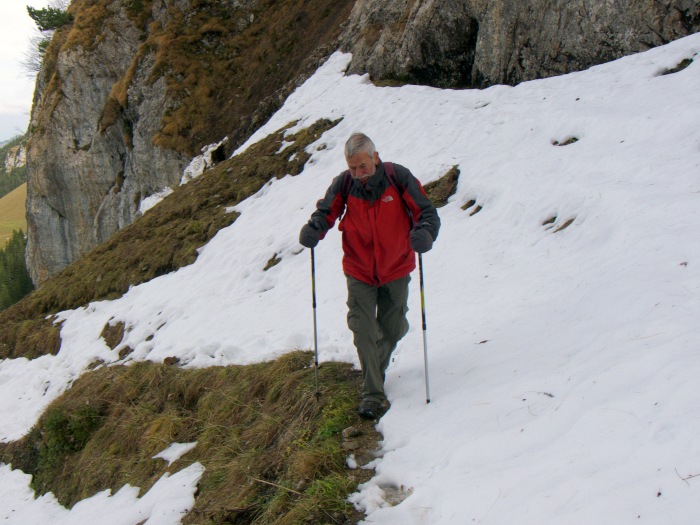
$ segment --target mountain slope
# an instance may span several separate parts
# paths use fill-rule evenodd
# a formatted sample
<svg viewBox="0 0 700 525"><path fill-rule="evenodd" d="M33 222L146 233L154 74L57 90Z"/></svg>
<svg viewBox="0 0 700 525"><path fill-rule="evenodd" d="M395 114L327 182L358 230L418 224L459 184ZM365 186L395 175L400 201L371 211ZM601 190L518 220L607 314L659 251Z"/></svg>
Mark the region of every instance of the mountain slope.
<svg viewBox="0 0 700 525"><path fill-rule="evenodd" d="M13 231L17 231L21 230L26 233L25 203L26 197L26 182L0 199L0 246L4 246L11 237Z"/></svg>
<svg viewBox="0 0 700 525"><path fill-rule="evenodd" d="M386 381L392 407L377 425L384 437L375 477L350 498L375 523L436 524L491 523L693 523L700 511L697 398L700 247L697 242L700 153L699 34L654 50L565 76L484 90L454 91L423 87L377 88L364 76L343 76L351 56L336 53L240 150L295 121L290 134L322 118L339 123L306 148L311 156L300 175L276 179L231 209L241 215L209 241L193 264L130 289L123 297L60 313L62 346L59 355L0 362L0 393L13 404L3 409L0 430L5 442L27 433L42 410L96 359L111 364L176 357L184 368L260 362L312 344L309 255L295 239L332 177L343 169L342 146L349 133L360 128L376 140L382 158L406 165L426 184L458 166L460 174L456 192L439 212L444 225L433 250L424 256L432 403L425 405L417 278L411 283L411 330L398 347ZM315 250L320 360L357 362L345 321L345 282L340 267L340 237L334 230ZM124 323L124 334L112 351L102 336L106 323ZM42 506L40 499L12 507ZM389 495L404 501L391 507Z"/></svg>

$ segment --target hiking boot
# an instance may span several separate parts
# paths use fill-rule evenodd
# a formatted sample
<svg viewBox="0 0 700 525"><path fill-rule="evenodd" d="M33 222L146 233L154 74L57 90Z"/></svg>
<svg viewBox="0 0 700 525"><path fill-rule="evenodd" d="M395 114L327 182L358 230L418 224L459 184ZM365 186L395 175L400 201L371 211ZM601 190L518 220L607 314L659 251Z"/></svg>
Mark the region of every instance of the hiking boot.
<svg viewBox="0 0 700 525"><path fill-rule="evenodd" d="M381 402L369 399L365 399L360 402L358 409L358 413L361 418L368 419L378 419L380 415L382 403Z"/></svg>

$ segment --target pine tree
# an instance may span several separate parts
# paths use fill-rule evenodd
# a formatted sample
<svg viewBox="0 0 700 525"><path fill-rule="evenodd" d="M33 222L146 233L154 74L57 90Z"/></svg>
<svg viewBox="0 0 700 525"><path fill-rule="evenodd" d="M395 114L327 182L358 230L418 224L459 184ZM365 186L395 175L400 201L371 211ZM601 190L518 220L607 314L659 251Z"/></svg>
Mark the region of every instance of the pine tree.
<svg viewBox="0 0 700 525"><path fill-rule="evenodd" d="M34 79L37 73L40 71L45 53L53 35L54 31L71 23L74 19L73 15L65 10L70 0L53 0L51 6L39 9L27 5L27 11L30 17L36 23L37 27L41 34L33 36L28 51L24 53L24 57L20 62L25 74L30 78Z"/></svg>
<svg viewBox="0 0 700 525"><path fill-rule="evenodd" d="M18 301L33 290L33 285L26 266L25 260L26 238L22 230L13 232L12 237L5 248L0 251L0 310L8 307Z"/></svg>
<svg viewBox="0 0 700 525"><path fill-rule="evenodd" d="M41 32L51 31L55 30L72 22L73 18L73 15L64 10L52 7L37 9L27 6L28 14L34 21Z"/></svg>

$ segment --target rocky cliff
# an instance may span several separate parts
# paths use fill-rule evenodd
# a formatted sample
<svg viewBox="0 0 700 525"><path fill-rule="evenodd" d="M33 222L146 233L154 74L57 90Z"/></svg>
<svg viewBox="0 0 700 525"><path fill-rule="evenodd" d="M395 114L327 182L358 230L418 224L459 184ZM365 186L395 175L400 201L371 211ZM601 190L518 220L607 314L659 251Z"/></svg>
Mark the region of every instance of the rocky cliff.
<svg viewBox="0 0 700 525"><path fill-rule="evenodd" d="M156 192L179 183L184 167L203 146L229 136L233 148L279 106L305 71L313 71L321 58L333 50L322 48L339 34L339 25L348 16L352 3L321 0L276 2L272 0L73 0L70 7L75 22L57 31L48 47L38 79L30 126L27 211L28 227L27 264L34 282L40 283L136 219L141 202Z"/></svg>
<svg viewBox="0 0 700 525"><path fill-rule="evenodd" d="M87 46L73 44L77 29L64 36L65 42L54 39L52 45L61 49L48 51L57 53L52 70L40 73L30 125L31 139L28 151L28 179L27 212L29 238L27 248L28 267L34 281L39 282L67 265L134 219L141 199L163 187L174 184L186 160L182 153L154 146L152 139L168 106L163 78L147 85L144 81L153 57L145 55L140 62L125 103L125 112L111 125L103 125L103 115L113 88L126 74L134 60L142 33L123 10L112 13L99 35L99 41Z"/></svg>
<svg viewBox="0 0 700 525"><path fill-rule="evenodd" d="M24 144L20 144L9 149L5 158L4 164L5 172L9 175L14 169L24 167L26 164L26 148Z"/></svg>
<svg viewBox="0 0 700 525"><path fill-rule="evenodd" d="M184 166L204 146L229 136L229 152L274 112L288 94L332 51L339 48L354 53L349 73L369 73L374 81L418 83L440 87L483 87L496 83L514 83L581 69L678 38L700 29L700 6L691 0L602 2L589 0L516 2L476 0L341 0L72 0L73 24L56 32L46 54L38 80L30 128L27 211L28 229L27 264L35 284L43 281L137 218L140 201L180 180Z"/></svg>
<svg viewBox="0 0 700 525"><path fill-rule="evenodd" d="M700 4L692 0L653 1L649 0L620 0L616 1L584 0L561 1L537 0L519 2L476 0L392 0L380 2L357 0L342 40L343 47L354 54L349 73L368 73L374 81L396 81L455 88L480 88L495 84L513 84L579 70L666 43L700 30Z"/></svg>

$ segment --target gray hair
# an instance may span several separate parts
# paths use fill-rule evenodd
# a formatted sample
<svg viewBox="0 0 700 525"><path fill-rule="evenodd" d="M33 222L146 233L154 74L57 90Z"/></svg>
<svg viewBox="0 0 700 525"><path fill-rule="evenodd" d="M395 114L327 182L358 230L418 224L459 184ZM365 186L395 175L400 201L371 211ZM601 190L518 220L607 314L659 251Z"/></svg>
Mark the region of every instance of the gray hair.
<svg viewBox="0 0 700 525"><path fill-rule="evenodd" d="M377 150L373 142L368 136L363 133L356 132L351 135L345 144L345 155L346 159L353 157L362 152L366 152L372 158Z"/></svg>

